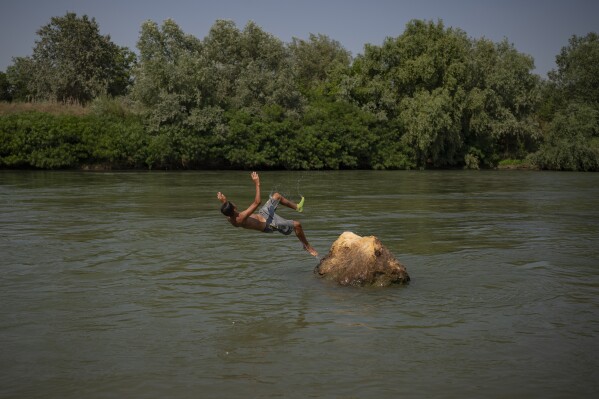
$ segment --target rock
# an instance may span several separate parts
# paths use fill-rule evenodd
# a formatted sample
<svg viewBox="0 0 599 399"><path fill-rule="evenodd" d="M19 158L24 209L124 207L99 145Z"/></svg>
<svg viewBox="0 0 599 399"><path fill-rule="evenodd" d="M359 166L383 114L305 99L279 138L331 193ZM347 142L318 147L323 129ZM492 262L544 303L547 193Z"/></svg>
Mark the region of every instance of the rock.
<svg viewBox="0 0 599 399"><path fill-rule="evenodd" d="M393 284L406 284L411 280L404 265L397 261L388 249L374 236L362 237L351 232L344 232L332 245L329 252L320 262L314 271L319 276L336 281L341 285L364 286L387 286Z"/></svg>

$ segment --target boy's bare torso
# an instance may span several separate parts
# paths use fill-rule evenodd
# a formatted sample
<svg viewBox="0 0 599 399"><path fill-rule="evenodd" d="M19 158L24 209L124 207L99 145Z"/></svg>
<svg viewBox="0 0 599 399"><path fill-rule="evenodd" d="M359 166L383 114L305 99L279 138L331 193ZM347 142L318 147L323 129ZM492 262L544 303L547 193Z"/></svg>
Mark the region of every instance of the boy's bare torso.
<svg viewBox="0 0 599 399"><path fill-rule="evenodd" d="M251 229L259 231L264 231L266 227L266 220L262 215L258 214L251 214L248 218L241 222L238 222L237 218L227 217L228 221L235 227L242 227L247 229Z"/></svg>

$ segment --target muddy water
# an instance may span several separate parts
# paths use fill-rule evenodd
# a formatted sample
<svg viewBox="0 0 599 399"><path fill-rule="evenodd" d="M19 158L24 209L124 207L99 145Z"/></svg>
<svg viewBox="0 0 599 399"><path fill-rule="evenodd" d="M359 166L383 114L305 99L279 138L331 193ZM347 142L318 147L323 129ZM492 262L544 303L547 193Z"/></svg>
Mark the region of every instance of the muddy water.
<svg viewBox="0 0 599 399"><path fill-rule="evenodd" d="M222 191L241 206L251 203L254 188L247 172L121 173L31 172L0 171L0 397L57 398L141 397L145 398L322 397L356 398L411 397L591 397L599 391L599 174L524 172L261 172L264 199L274 189L293 197L306 196L306 211L301 214L280 210L283 217L301 219L310 242L323 254L342 231L377 236L406 265L412 280L409 286L386 289L342 288L317 279L312 273L317 261L304 252L296 238L234 229L219 213L215 192Z"/></svg>

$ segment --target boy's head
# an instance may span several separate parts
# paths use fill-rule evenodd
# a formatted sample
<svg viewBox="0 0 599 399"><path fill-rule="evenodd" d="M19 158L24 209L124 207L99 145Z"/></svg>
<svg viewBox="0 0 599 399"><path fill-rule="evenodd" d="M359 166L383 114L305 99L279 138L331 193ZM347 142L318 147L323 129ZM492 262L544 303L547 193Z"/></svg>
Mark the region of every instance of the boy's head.
<svg viewBox="0 0 599 399"><path fill-rule="evenodd" d="M230 217L234 215L235 208L234 204L229 201L226 201L221 207L221 212L226 216Z"/></svg>

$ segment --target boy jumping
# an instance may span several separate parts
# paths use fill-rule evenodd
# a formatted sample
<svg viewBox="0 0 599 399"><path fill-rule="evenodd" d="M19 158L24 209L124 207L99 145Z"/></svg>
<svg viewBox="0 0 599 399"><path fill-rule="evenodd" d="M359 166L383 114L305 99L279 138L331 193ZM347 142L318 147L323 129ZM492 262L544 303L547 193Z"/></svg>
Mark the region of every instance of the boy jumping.
<svg viewBox="0 0 599 399"><path fill-rule="evenodd" d="M304 198L297 204L287 199L277 192L271 195L266 204L255 214L254 213L261 203L260 192L260 180L257 172L252 172L251 177L255 185L255 198L253 202L247 209L239 213L237 208L232 202L228 201L225 195L220 192L217 193L217 198L222 202L221 211L226 217L228 221L234 226L270 233L276 230L285 235L288 235L294 232L303 245L304 249L313 256L317 257L318 253L307 241L300 222L295 220L287 220L277 215L275 212L279 203L283 205L299 212L303 211Z"/></svg>

